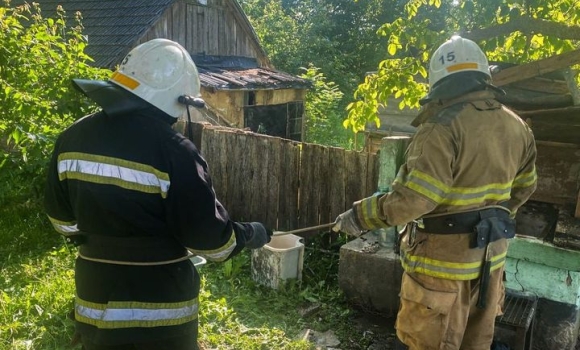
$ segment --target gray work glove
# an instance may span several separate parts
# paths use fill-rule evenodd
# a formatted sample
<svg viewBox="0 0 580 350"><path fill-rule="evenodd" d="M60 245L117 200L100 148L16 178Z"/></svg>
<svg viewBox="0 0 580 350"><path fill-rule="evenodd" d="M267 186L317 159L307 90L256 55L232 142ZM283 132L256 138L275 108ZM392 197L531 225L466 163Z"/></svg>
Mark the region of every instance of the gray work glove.
<svg viewBox="0 0 580 350"><path fill-rule="evenodd" d="M256 222L251 222L246 224L246 229L245 233L246 239L245 247L249 249L257 249L262 247L266 244L270 242L273 231L265 227L262 223Z"/></svg>
<svg viewBox="0 0 580 350"><path fill-rule="evenodd" d="M332 228L333 231L338 232L343 232L348 235L356 237L360 236L363 232L362 228L360 227L355 218L353 209L349 209L349 210L339 215L336 219L335 224Z"/></svg>

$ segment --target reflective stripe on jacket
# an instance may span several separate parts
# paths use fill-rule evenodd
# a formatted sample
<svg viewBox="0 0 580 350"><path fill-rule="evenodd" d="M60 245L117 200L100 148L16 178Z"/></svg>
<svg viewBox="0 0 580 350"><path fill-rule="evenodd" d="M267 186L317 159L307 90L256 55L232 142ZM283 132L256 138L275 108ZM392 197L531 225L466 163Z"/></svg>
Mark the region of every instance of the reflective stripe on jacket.
<svg viewBox="0 0 580 350"><path fill-rule="evenodd" d="M148 328L153 327L172 326L186 323L196 319L198 314L198 302L197 298L183 302L173 303L161 303L141 302L129 301L131 302L113 301L105 304L101 303L96 303L83 300L77 296L75 303L75 319L80 322L92 325L102 329L108 329L138 327Z"/></svg>

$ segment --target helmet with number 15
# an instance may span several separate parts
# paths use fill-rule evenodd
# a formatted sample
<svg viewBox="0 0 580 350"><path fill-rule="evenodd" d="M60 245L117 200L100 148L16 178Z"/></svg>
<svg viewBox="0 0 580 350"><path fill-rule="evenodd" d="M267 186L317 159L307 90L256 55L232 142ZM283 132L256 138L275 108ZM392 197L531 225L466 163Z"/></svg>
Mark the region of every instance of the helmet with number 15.
<svg viewBox="0 0 580 350"><path fill-rule="evenodd" d="M430 91L442 79L453 74L469 71L474 71L483 73L491 79L488 61L484 53L476 43L468 39L463 38L459 36L452 36L451 39L442 44L435 52L431 58L429 68L429 83Z"/></svg>

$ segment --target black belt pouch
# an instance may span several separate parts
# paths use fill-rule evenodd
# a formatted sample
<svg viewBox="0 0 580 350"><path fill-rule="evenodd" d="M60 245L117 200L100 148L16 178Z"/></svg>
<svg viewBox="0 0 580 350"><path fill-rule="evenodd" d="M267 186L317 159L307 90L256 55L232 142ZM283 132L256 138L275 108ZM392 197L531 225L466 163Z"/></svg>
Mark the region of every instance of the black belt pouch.
<svg viewBox="0 0 580 350"><path fill-rule="evenodd" d="M496 216L484 217L475 227L475 242L472 248L484 248L488 244L502 238L508 239L515 237L516 227L516 221L508 217L509 216Z"/></svg>

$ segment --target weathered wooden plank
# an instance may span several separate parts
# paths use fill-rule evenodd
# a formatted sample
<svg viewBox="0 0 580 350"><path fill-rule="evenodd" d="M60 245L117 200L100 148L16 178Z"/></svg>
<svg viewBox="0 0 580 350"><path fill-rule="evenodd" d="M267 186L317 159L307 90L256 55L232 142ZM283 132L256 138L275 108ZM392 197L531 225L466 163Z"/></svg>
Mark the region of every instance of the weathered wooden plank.
<svg viewBox="0 0 580 350"><path fill-rule="evenodd" d="M222 132L217 132L213 131L208 133L207 137L203 137L203 146L204 150L203 155L208 164L209 173L211 177L213 186L215 190L218 200L222 200L223 198L227 198L228 183L225 171L228 158L224 152L226 144L226 134Z"/></svg>
<svg viewBox="0 0 580 350"><path fill-rule="evenodd" d="M207 20L206 16L205 7L201 6L197 6L197 17L196 15L197 21L196 27L197 41L197 48L196 53L208 53L208 38L206 22Z"/></svg>
<svg viewBox="0 0 580 350"><path fill-rule="evenodd" d="M245 206L247 217L243 220L252 221L263 221L264 219L261 205L260 196L263 197L264 181L265 174L261 173L262 166L267 166L268 161L260 148L259 138L251 134L247 134L245 140L247 152L242 156L244 164L243 170L242 181L244 190Z"/></svg>
<svg viewBox="0 0 580 350"><path fill-rule="evenodd" d="M580 124L574 125L561 124L539 121L532 119L531 122L531 126L536 140L566 143L573 143L580 144Z"/></svg>
<svg viewBox="0 0 580 350"><path fill-rule="evenodd" d="M268 227L273 229L278 226L278 211L280 200L280 179L286 175L281 172L281 164L279 155L281 146L281 139L272 137L261 137L261 149L266 155L267 163L262 166L263 175L265 180L264 185L265 186L261 191L266 197L262 203L261 207L265 212L265 217L264 222Z"/></svg>
<svg viewBox="0 0 580 350"><path fill-rule="evenodd" d="M316 215L316 202L314 164L316 160L314 157L314 145L305 143L302 145L300 161L301 161L299 184L299 219L298 221L300 228L316 225L314 218Z"/></svg>
<svg viewBox="0 0 580 350"><path fill-rule="evenodd" d="M317 154L318 161L317 162L317 166L315 170L319 184L318 213L318 224L324 224L332 222L335 218L331 216L330 208L330 204L333 200L330 196L330 185L328 180L332 174L332 170L329 165L329 147L319 146ZM315 235L317 232L313 232Z"/></svg>
<svg viewBox="0 0 580 350"><path fill-rule="evenodd" d="M539 92L529 91L509 87L505 87L506 95L497 97L498 101L514 109L525 110L536 110L540 108L556 108L572 104L572 97L568 94L547 94Z"/></svg>
<svg viewBox="0 0 580 350"><path fill-rule="evenodd" d="M217 11L218 33L217 38L218 42L217 43L217 47L218 53L224 54L223 53L227 52L227 43L229 35L227 24L225 20L225 9L218 9Z"/></svg>
<svg viewBox="0 0 580 350"><path fill-rule="evenodd" d="M518 111L518 115L525 119L529 117L532 121L545 122L550 122L555 124L559 124L580 125L580 108L577 106L569 106L571 107L552 109L547 109L528 111Z"/></svg>
<svg viewBox="0 0 580 350"><path fill-rule="evenodd" d="M287 140L282 140L279 154L281 171L279 180L280 196L278 219L278 224L277 228L280 230L289 230L298 228L298 195L299 187L300 165L299 157L300 155L300 150L297 144Z"/></svg>
<svg viewBox="0 0 580 350"><path fill-rule="evenodd" d="M345 197L346 193L345 187L346 183L345 179L346 173L343 169L345 168L345 150L341 148L333 148L329 148L329 168L331 171L327 179L330 190L329 192L330 202L330 214L332 221L340 214L349 209L352 203L346 203Z"/></svg>
<svg viewBox="0 0 580 350"><path fill-rule="evenodd" d="M186 10L185 25L184 29L186 38L185 41L185 47L191 54L197 52L194 50L196 37L195 38L196 18L196 12L195 7L191 4L186 2L185 5Z"/></svg>
<svg viewBox="0 0 580 350"><path fill-rule="evenodd" d="M511 87L552 94L565 94L569 93L569 89L567 83L563 81L554 80L537 77L535 78L529 79L517 82L510 84Z"/></svg>
<svg viewBox="0 0 580 350"><path fill-rule="evenodd" d="M365 197L365 185L362 183L366 182L363 173L364 172L360 152L354 151L346 151L345 156L345 198L347 209L351 207L353 203Z"/></svg>
<svg viewBox="0 0 580 350"><path fill-rule="evenodd" d="M208 53L214 55L219 54L219 49L218 45L219 41L219 25L218 10L214 8L207 8L208 17L207 20L208 27L207 27L209 38L208 37L209 42Z"/></svg>
<svg viewBox="0 0 580 350"><path fill-rule="evenodd" d="M177 42L184 46L186 45L186 29L185 25L186 23L185 19L186 11L185 3L178 1L173 3L171 10L171 26L169 30L172 34L172 40Z"/></svg>
<svg viewBox="0 0 580 350"><path fill-rule="evenodd" d="M538 76L558 70L563 69L576 64L580 62L580 49L571 51L555 56L529 63L507 68L493 75L492 78L494 85L500 86L527 79Z"/></svg>
<svg viewBox="0 0 580 350"><path fill-rule="evenodd" d="M531 199L550 203L561 204L576 204L580 173L580 145L568 144L560 144L553 142L547 142L537 141L537 158L536 165L538 176L538 186Z"/></svg>
<svg viewBox="0 0 580 350"><path fill-rule="evenodd" d="M239 135L228 133L227 136L226 148L228 151L229 162L227 162L227 175L229 187L227 193L226 207L232 219L237 220L242 220L241 213L238 209L239 203L242 203L242 190L240 186L243 175L242 168L242 162L238 161L243 155L244 149L244 145L239 143L240 139Z"/></svg>
<svg viewBox="0 0 580 350"><path fill-rule="evenodd" d="M379 163L377 155L372 153L365 152L367 157L366 166L367 170L366 185L367 193L366 191L365 197L372 195L377 188L378 190L378 180L379 176L378 175Z"/></svg>

